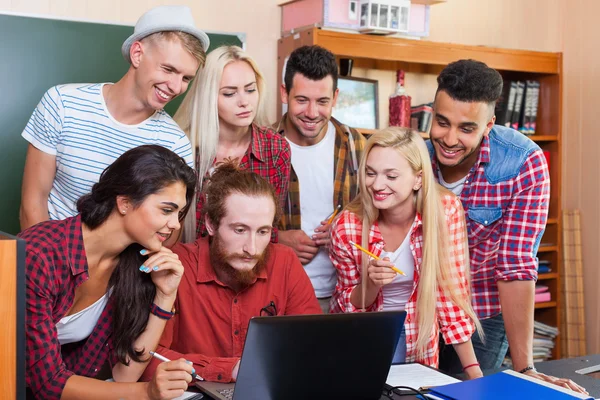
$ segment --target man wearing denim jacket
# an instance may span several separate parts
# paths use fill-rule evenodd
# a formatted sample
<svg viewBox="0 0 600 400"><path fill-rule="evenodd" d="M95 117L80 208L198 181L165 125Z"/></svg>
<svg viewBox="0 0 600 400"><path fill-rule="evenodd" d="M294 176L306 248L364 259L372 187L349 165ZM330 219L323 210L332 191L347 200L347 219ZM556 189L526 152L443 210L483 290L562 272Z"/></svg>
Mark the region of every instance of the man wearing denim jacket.
<svg viewBox="0 0 600 400"><path fill-rule="evenodd" d="M437 181L460 197L466 214L470 248L472 303L485 333L485 346L477 335L473 335L473 345L482 370L499 369L509 345L514 369L528 375L577 390L582 389L572 381L554 378L537 372L533 366L532 352L535 284L537 277L537 252L547 221L550 196L550 181L547 163L540 147L518 131L494 124L496 118L494 114L495 104L502 92L503 81L500 74L483 63L472 60L461 60L448 65L439 75L430 138L427 143ZM460 372L460 363L449 345L440 351L440 368L453 373Z"/></svg>

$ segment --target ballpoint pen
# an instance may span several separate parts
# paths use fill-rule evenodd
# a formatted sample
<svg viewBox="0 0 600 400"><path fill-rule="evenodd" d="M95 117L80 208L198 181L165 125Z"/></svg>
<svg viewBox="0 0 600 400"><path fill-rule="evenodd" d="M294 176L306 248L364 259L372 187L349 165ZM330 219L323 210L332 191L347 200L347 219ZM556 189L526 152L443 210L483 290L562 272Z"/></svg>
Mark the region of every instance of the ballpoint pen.
<svg viewBox="0 0 600 400"><path fill-rule="evenodd" d="M372 253L356 243L352 241L350 241L351 244L361 251L377 260L381 260L381 258ZM395 272L404 276L406 276L406 274L395 266L391 266L390 268L395 271Z"/></svg>
<svg viewBox="0 0 600 400"><path fill-rule="evenodd" d="M164 362L170 362L171 360L155 352L151 351L150 350L149 354L154 357ZM204 379L200 376L194 372L194 373L191 374L194 378L200 381L204 381Z"/></svg>

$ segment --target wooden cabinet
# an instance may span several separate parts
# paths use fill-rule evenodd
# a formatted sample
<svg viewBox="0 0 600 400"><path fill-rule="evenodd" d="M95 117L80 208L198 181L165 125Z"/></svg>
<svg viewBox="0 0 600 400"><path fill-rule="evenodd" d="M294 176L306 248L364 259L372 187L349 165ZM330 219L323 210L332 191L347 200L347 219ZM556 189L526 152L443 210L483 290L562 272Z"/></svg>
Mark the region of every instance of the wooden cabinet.
<svg viewBox="0 0 600 400"><path fill-rule="evenodd" d="M562 265L561 179L562 149L561 141L562 113L562 53L538 52L432 42L338 32L313 28L279 39L278 46L278 87L282 82L282 69L286 58L294 49L304 45L319 45L330 50L338 57L353 58L355 67L395 71L401 69L415 73L438 74L448 63L461 59L476 59L499 71L507 80L536 80L540 82L540 94L538 110L536 134L529 137L550 154L551 197L548 223L538 254L539 259L551 261L552 273L539 275L539 282L550 287L552 301L536 304L536 320L560 328L561 285L560 276ZM560 339L557 338L552 358L560 358Z"/></svg>

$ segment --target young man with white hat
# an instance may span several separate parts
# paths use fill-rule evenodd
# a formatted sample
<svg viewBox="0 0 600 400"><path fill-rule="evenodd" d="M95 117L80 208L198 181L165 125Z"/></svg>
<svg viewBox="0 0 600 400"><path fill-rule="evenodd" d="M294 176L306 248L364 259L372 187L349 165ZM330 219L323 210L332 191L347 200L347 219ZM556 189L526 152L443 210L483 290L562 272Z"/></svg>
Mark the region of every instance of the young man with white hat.
<svg viewBox="0 0 600 400"><path fill-rule="evenodd" d="M199 67L203 65L209 44L208 35L196 28L190 9L184 6L160 6L147 11L137 22L133 34L123 42L122 54L131 67L117 83L79 84L58 85L48 90L34 111L22 135L29 143L24 171L20 220L23 229L48 219L64 219L77 213L75 203L80 196L89 192L103 170L127 150L145 144L159 144L174 151L192 165L190 141L163 108L169 101L185 92Z"/></svg>

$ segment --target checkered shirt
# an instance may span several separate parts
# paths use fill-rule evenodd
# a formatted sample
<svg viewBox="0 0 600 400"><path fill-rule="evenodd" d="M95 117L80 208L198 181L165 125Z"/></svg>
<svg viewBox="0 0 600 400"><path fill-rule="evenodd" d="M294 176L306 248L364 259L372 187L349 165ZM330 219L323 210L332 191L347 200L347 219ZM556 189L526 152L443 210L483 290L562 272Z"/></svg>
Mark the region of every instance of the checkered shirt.
<svg viewBox="0 0 600 400"><path fill-rule="evenodd" d="M264 178L273 186L282 206L287 197L288 188L291 164L291 152L288 142L268 127L260 127L254 124L252 126L252 136L250 145L240 161L240 169L245 170L249 170L260 175ZM198 196L196 212L197 222L197 237L206 236L207 231L202 216L202 210L204 202L204 196ZM273 231L272 242L277 242L277 227Z"/></svg>
<svg viewBox="0 0 600 400"><path fill-rule="evenodd" d="M336 132L334 152L334 190L333 203L336 208L339 204L343 209L358 193L358 168L366 143L366 139L360 132L341 123L332 117L330 120L333 124ZM282 219L280 225L283 230L301 230L300 183L292 165L290 172L289 190L284 202ZM280 135L285 136L285 126L286 114L274 128Z"/></svg>
<svg viewBox="0 0 600 400"><path fill-rule="evenodd" d="M76 216L63 220L47 221L36 225L18 234L26 241L26 384L39 399L59 399L68 378L74 375L94 377L113 353L112 332L112 301L107 304L90 336L80 343L61 347L58 341L56 325L65 315L72 306L74 301L75 289L89 278L87 262L83 241L80 216ZM109 361L115 362L114 355Z"/></svg>
<svg viewBox="0 0 600 400"><path fill-rule="evenodd" d="M423 229L421 216L417 213L410 235L410 247L415 265L413 290L405 306L407 314L405 325L407 351L406 362L418 362L437 368L439 361L439 334L440 328L445 342L449 344L464 343L470 339L475 330L474 322L439 289L437 293L436 310L438 322L434 326L423 358L418 358L416 352L416 343L418 334L416 302L423 252ZM352 304L350 299L353 291L361 281L361 261L364 254L349 242L361 243L362 223L357 215L345 210L333 224L330 251L330 257L337 271L338 279L332 302L332 312L357 312L361 310ZM449 231L450 261L455 268L453 274L454 283L461 293L469 293L468 276L468 254L466 254L466 230L463 211L459 199L447 193L442 199ZM371 228L369 235L369 251L378 256L383 252L385 243L376 221ZM366 311L383 311L383 292L381 288L374 302Z"/></svg>
<svg viewBox="0 0 600 400"><path fill-rule="evenodd" d="M549 209L550 181L547 163L542 151L538 148L529 155L515 177L491 184L486 177L486 167L491 161L502 162L490 158L491 151L489 138L484 136L477 161L468 174L460 198L467 216L469 240L473 307L480 320L498 315L501 311L497 281L537 280L537 251L541 237L545 229ZM503 210L496 220L475 221L468 213L474 207ZM434 156L432 163L436 179L439 175L439 167Z"/></svg>

